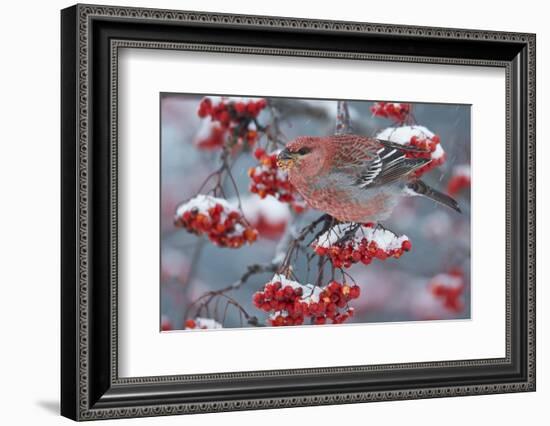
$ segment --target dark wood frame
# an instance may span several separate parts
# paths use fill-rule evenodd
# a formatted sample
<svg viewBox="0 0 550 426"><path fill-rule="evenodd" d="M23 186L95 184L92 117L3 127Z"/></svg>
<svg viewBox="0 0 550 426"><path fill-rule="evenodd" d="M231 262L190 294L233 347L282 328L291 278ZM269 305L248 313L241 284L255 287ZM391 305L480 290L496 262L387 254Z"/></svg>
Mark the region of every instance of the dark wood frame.
<svg viewBox="0 0 550 426"><path fill-rule="evenodd" d="M61 16L62 38L62 151L62 278L61 293L62 339L61 414L76 420L251 409L525 391L534 391L535 384L535 35L485 31L341 22L83 5L77 5L63 10ZM327 367L319 369L283 370L186 376L119 378L117 371L117 167L116 126L117 52L120 47L209 50L272 55L292 55L360 60L379 60L490 66L506 68L507 137L506 192L506 275L507 349L505 358L372 366Z"/></svg>

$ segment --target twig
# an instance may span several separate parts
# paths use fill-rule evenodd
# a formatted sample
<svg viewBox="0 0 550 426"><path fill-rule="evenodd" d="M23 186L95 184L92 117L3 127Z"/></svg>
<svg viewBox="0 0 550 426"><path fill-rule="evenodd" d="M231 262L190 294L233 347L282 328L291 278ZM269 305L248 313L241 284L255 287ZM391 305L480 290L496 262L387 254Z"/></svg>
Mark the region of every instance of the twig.
<svg viewBox="0 0 550 426"><path fill-rule="evenodd" d="M298 235L289 242L287 250L286 255L280 267L279 272L286 274L291 273L290 262L294 253L299 247L301 243L306 237L308 235L313 232L318 225L323 222L331 221L332 217L328 214L324 214L303 228Z"/></svg>

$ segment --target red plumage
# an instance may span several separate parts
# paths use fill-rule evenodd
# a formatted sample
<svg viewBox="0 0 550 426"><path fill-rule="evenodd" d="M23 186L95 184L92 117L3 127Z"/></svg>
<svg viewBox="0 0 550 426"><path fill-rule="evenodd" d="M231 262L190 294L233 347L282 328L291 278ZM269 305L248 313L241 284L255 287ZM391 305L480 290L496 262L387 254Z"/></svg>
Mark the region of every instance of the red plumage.
<svg viewBox="0 0 550 426"><path fill-rule="evenodd" d="M374 222L386 219L391 213L402 195L416 195L413 188L429 188L431 194L418 192L418 195L425 195L447 205L446 196L424 185L410 185L414 179L412 172L430 162L427 158L415 158L409 154L424 151L417 148L357 135L339 135L324 137L300 137L288 143L279 156L279 164L281 168L288 170L290 181L310 206L329 214L339 220L349 222ZM435 193L440 199L429 196ZM448 205L457 211L458 207Z"/></svg>

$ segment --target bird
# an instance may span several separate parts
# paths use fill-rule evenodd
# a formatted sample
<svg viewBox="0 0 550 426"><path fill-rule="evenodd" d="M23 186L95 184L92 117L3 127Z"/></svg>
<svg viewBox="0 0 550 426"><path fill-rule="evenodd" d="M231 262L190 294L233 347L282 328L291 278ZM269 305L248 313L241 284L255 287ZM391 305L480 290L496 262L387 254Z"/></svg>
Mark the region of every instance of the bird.
<svg viewBox="0 0 550 426"><path fill-rule="evenodd" d="M415 176L413 172L431 161L431 158L423 158L415 154L428 152L420 148L365 136L349 134L328 136L300 136L286 144L285 148L278 154L277 161L278 167L287 172L290 182L310 207L321 211L342 222L369 223L380 223L388 218L403 196L423 196L460 213L460 207L453 198L431 187Z"/></svg>

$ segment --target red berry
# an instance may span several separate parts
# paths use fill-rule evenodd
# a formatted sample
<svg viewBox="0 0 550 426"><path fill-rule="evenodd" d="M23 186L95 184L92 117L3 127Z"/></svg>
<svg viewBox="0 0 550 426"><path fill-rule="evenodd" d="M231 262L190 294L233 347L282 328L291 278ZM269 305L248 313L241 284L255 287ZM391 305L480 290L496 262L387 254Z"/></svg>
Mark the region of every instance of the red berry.
<svg viewBox="0 0 550 426"><path fill-rule="evenodd" d="M189 329L193 329L196 328L196 323L193 319L189 319L185 321L185 328Z"/></svg>
<svg viewBox="0 0 550 426"><path fill-rule="evenodd" d="M350 288L350 290L349 295L350 299L357 299L360 295L360 287L356 285L355 285Z"/></svg>
<svg viewBox="0 0 550 426"><path fill-rule="evenodd" d="M326 323L326 317L322 316L318 316L320 317L315 317L314 322L317 325L322 325Z"/></svg>
<svg viewBox="0 0 550 426"><path fill-rule="evenodd" d="M235 102L234 105L235 111L240 114L243 114L246 110L246 106L244 102Z"/></svg>

